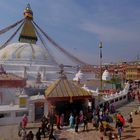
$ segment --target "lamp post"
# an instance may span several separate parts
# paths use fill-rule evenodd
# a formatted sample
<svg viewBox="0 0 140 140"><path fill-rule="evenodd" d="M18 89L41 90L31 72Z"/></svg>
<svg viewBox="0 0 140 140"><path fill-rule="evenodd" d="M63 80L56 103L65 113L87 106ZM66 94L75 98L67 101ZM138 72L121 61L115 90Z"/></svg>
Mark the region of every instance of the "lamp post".
<svg viewBox="0 0 140 140"><path fill-rule="evenodd" d="M100 55L100 92L102 92L102 46L103 48L102 42L99 43Z"/></svg>

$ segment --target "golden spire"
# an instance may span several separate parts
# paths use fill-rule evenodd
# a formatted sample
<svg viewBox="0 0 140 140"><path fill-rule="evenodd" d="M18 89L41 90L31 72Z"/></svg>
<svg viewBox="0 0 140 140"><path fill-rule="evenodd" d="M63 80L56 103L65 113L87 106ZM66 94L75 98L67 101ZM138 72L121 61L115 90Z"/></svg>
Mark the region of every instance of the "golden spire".
<svg viewBox="0 0 140 140"><path fill-rule="evenodd" d="M25 7L24 14L25 18L33 19L33 13L29 3L28 2L26 9Z"/></svg>
<svg viewBox="0 0 140 140"><path fill-rule="evenodd" d="M23 26L21 32L19 39L20 43L21 42L27 43L36 44L37 38L34 26L32 22L33 18L33 13L31 9L30 4L27 4L27 6L24 11L24 16L25 18Z"/></svg>

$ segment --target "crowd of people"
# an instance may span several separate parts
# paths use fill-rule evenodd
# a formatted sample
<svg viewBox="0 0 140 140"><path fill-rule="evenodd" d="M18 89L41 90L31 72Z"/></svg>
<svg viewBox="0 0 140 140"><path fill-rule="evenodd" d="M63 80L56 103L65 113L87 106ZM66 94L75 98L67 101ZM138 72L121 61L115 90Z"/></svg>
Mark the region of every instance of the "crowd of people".
<svg viewBox="0 0 140 140"><path fill-rule="evenodd" d="M115 139L115 137L121 139L123 130L126 122L124 121L126 121L121 113L118 113L114 115L115 123L116 124L114 128L112 127L114 126L110 125L110 122L113 122L113 119L111 115L110 117L110 111L108 107L110 106L106 105L102 107L97 106L99 107L95 108L92 113L91 111L84 112L81 110L78 114L70 113L69 118L67 121L69 122L69 128L74 130L76 133L82 130L84 133L84 131L88 131L88 124L89 122L93 124L93 128L95 128L95 130L99 130L102 133L107 136L108 135L109 136L109 140ZM28 121L28 119L26 115L23 116L21 121L19 125L19 130L18 134L20 138L21 136L21 140L33 140L35 137L36 139L37 140L41 140L41 137L46 137L46 134L49 138L49 140L53 139L56 140L56 139L53 134L54 130L54 124L58 130L62 130L62 132L65 125L66 125L65 121L65 116L63 113L59 115L57 112L56 114L52 114L45 116L44 114L41 120L41 125L38 129L36 133L34 135L33 132L30 130L27 134L27 129L26 129ZM127 120L131 130L133 121L132 113L130 113L128 118ZM114 131L117 130L117 135L115 136L113 131ZM80 130L79 128L80 125Z"/></svg>
<svg viewBox="0 0 140 140"><path fill-rule="evenodd" d="M140 91L138 90L137 90L139 85L135 83L130 83L130 85L128 95L128 101L130 102L136 100L134 99L138 99L139 103L140 101Z"/></svg>
<svg viewBox="0 0 140 140"><path fill-rule="evenodd" d="M51 117L52 116L48 117L47 117L44 115L41 120L41 125L38 129L36 133L37 134L32 134L34 133L30 130L27 134L27 127L28 119L26 114L24 114L24 116L22 118L21 122L19 123L18 134L18 135L21 139L22 140L33 140L35 135L36 140L41 140L41 136L43 135L45 139L46 135L46 132L48 136L49 134L49 140L52 139L56 140L55 139L55 138L53 134L53 126L54 122L52 122Z"/></svg>

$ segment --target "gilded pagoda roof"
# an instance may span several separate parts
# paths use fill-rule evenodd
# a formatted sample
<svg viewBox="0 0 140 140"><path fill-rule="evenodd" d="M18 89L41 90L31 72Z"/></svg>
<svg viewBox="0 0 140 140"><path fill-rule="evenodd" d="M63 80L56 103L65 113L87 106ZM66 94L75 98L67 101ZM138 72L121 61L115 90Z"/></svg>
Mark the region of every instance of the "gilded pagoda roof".
<svg viewBox="0 0 140 140"><path fill-rule="evenodd" d="M62 79L57 80L48 87L45 92L46 99L55 98L79 98L83 97L81 98L91 97L91 93L83 89L79 86L74 83L75 82L70 81L66 78L60 78Z"/></svg>

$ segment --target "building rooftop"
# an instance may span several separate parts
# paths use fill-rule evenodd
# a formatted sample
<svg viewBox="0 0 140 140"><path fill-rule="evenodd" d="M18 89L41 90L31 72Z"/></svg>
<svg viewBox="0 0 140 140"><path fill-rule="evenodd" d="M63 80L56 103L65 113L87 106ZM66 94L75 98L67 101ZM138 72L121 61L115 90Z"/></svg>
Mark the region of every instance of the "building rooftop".
<svg viewBox="0 0 140 140"><path fill-rule="evenodd" d="M26 80L23 78L14 74L3 72L5 73L0 73L0 87L25 87L26 85Z"/></svg>
<svg viewBox="0 0 140 140"><path fill-rule="evenodd" d="M10 73L3 73L1 74L0 75L0 80L23 80L23 78L14 74Z"/></svg>
<svg viewBox="0 0 140 140"><path fill-rule="evenodd" d="M79 86L75 84L75 83L71 81L66 78L59 78L61 79L57 80L46 89L45 93L45 97L48 99L55 98L55 99L70 98L76 98L87 97L91 97L91 93L83 89Z"/></svg>

